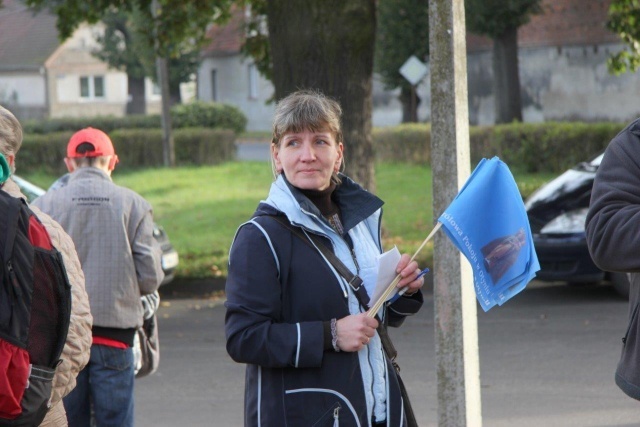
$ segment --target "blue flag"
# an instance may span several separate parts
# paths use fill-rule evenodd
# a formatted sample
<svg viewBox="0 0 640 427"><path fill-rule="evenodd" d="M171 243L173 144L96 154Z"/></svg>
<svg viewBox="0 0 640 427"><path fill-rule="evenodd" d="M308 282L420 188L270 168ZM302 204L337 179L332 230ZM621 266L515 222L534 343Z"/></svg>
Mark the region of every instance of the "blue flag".
<svg viewBox="0 0 640 427"><path fill-rule="evenodd" d="M490 160L482 159L454 200L438 219L448 236L469 261L473 269L474 283L477 299L485 312L497 304L501 305L522 290L540 268L533 244L531 232L523 201L513 177L505 163L495 157Z"/></svg>

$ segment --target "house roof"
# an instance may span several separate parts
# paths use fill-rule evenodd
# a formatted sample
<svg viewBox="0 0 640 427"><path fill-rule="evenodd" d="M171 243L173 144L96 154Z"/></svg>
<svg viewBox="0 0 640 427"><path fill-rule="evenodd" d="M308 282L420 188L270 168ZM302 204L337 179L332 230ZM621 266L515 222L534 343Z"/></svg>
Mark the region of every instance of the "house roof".
<svg viewBox="0 0 640 427"><path fill-rule="evenodd" d="M611 0L542 0L541 6L544 13L532 16L530 22L518 29L518 44L519 48L528 47L537 47L579 45L595 45L605 43L617 43L621 41L616 34L606 28L605 24L608 19L608 10ZM467 51L473 52L491 49L494 43L490 38L468 33L467 38Z"/></svg>
<svg viewBox="0 0 640 427"><path fill-rule="evenodd" d="M0 71L12 71L39 70L48 58L60 44L56 27L56 17L46 11L42 11L36 14L19 0L3 0L0 10Z"/></svg>
<svg viewBox="0 0 640 427"><path fill-rule="evenodd" d="M221 57L234 55L239 53L244 41L244 11L240 8L236 8L232 12L230 19L223 25L213 25L207 32L206 38L211 42L203 48L201 53L203 57Z"/></svg>

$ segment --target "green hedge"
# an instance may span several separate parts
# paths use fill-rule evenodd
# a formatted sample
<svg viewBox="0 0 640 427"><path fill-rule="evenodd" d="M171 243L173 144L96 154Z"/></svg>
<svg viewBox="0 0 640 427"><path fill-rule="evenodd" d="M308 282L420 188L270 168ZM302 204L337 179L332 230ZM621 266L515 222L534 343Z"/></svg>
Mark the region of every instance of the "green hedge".
<svg viewBox="0 0 640 427"><path fill-rule="evenodd" d="M195 127L205 127L231 129L238 133L242 133L246 128L247 118L238 108L225 104L197 101L190 103L177 105L171 109L171 113L173 124L176 128Z"/></svg>
<svg viewBox="0 0 640 427"><path fill-rule="evenodd" d="M235 141L236 137L233 131L226 129L192 128L178 129L173 132L176 160L176 165L210 165L233 160L236 154ZM120 160L119 167L128 168L158 167L163 165L163 154L162 131L158 129L125 129L113 131L109 133ZM63 160L66 154L66 145L73 132L56 132L45 135L35 134L25 134L23 144L18 157L18 173L34 172L40 170L57 174L62 173L66 171Z"/></svg>
<svg viewBox="0 0 640 427"><path fill-rule="evenodd" d="M544 122L546 123L517 123L485 127L470 127L470 139L471 163L473 168L483 157L490 158L496 155L511 166L529 172L561 172L582 161L588 160L603 150L617 133L627 125L620 123ZM430 124L404 124L393 127L374 129L373 136L376 158L380 160L415 163L431 163Z"/></svg>
<svg viewBox="0 0 640 427"><path fill-rule="evenodd" d="M108 133L123 129L161 129L161 115L133 115L124 117L106 116L49 119L43 120L29 120L22 124L25 134L46 134L65 131L72 132L90 126L100 129ZM193 103L177 105L171 108L172 125L174 129L194 127L202 127L220 129L230 129L238 134L244 132L247 122L247 118L238 108L225 104L199 101Z"/></svg>

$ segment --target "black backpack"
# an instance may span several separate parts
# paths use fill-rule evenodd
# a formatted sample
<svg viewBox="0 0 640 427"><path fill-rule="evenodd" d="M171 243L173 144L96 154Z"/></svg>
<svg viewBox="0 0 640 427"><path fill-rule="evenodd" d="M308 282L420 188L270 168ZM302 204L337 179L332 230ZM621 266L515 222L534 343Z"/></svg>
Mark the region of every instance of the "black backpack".
<svg viewBox="0 0 640 427"><path fill-rule="evenodd" d="M0 393L0 426L36 426L40 424L49 409L53 378L65 343L69 326L71 307L71 289L61 255L53 246L48 232L22 199L13 197L0 189Z"/></svg>

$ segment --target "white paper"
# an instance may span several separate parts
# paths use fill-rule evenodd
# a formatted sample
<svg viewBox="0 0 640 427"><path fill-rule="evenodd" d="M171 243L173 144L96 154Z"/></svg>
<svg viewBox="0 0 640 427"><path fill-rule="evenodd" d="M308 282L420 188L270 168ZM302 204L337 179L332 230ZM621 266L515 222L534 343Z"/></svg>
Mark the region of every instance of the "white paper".
<svg viewBox="0 0 640 427"><path fill-rule="evenodd" d="M378 300L397 275L396 268L401 257L401 255L397 247L395 245L394 248L378 256L378 275L375 289L369 305L373 307ZM398 292L397 287L389 296L387 300L393 297Z"/></svg>

